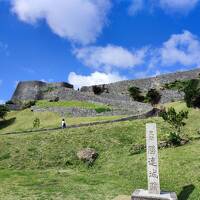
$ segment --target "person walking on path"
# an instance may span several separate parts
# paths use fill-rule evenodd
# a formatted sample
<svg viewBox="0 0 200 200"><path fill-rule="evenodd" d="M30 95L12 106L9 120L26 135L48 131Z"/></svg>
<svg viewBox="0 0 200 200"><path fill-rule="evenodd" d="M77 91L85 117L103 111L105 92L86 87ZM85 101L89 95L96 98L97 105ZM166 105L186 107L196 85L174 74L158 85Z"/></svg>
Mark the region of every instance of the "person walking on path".
<svg viewBox="0 0 200 200"><path fill-rule="evenodd" d="M62 119L62 124L61 122L62 129L66 128L66 124L65 119Z"/></svg>

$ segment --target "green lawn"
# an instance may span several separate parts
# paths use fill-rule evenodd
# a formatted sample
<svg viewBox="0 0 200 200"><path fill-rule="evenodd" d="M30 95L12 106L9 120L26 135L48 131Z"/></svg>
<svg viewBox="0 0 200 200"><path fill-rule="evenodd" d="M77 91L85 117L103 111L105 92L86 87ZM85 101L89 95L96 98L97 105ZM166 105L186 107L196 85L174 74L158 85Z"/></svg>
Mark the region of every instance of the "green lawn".
<svg viewBox="0 0 200 200"><path fill-rule="evenodd" d="M0 133L13 132L19 131L30 130L33 128L33 121L37 116L40 120L40 128L53 128L60 127L62 118L58 114L49 112L31 112L30 108L22 111L15 111L9 112L6 118L6 121L0 120ZM79 118L67 117L65 118L68 125L72 125L76 124L92 122L118 119L126 116L124 115L120 115L122 116L108 116L88 117L77 117Z"/></svg>
<svg viewBox="0 0 200 200"><path fill-rule="evenodd" d="M36 102L36 105L43 108L50 107L77 107L86 109L90 109L94 110L103 108L106 109L110 109L110 107L104 104L97 103L93 103L85 101L62 101L54 102L50 102L46 100L40 100Z"/></svg>
<svg viewBox="0 0 200 200"><path fill-rule="evenodd" d="M145 144L145 124L148 122L156 122L158 127L158 136L159 140L164 140L170 129L168 125L164 123L161 118L150 118L148 119L131 121L73 129L62 130L51 132L28 134L0 136L0 199L56 199L79 200L111 200L115 197L121 194L130 195L135 189L147 187L146 172L146 162L145 153L135 155L131 155L130 150L135 143L141 144ZM182 147L163 149L159 151L159 154L161 186L162 190L174 191L178 194L181 194L179 200L200 200L200 140L195 140ZM78 160L76 156L76 152L85 147L94 147L99 153L99 157L93 166L88 168L85 164ZM184 133L191 137L198 136L197 130L200 129L200 110L190 109L190 113ZM181 109L186 108L184 103L176 103L169 105ZM191 193L188 197L187 193Z"/></svg>

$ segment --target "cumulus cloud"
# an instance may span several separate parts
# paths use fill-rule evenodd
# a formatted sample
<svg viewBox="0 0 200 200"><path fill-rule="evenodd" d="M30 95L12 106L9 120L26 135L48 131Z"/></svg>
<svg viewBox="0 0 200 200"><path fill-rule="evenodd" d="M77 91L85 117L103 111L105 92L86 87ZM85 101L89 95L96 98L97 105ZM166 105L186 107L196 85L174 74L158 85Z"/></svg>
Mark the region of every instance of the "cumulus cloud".
<svg viewBox="0 0 200 200"><path fill-rule="evenodd" d="M185 31L181 34L175 34L171 36L169 40L165 42L160 50L159 50L161 62L163 66L171 66L176 64L180 64L182 66L198 66L200 63L200 53L199 55L200 49L200 42L198 38L190 32L189 31Z"/></svg>
<svg viewBox="0 0 200 200"><path fill-rule="evenodd" d="M12 10L19 18L21 20L28 23L33 24L40 20L45 20L53 32L61 37L66 38L74 42L77 42L83 44L87 44L95 41L97 37L101 32L106 22L108 12L111 6L110 0L56 0L58 1L52 0L12 0Z"/></svg>
<svg viewBox="0 0 200 200"><path fill-rule="evenodd" d="M97 72L91 73L91 74L87 76L79 75L74 72L71 72L68 77L68 79L69 83L73 84L76 89L81 87L84 86L88 86L102 84L106 84L119 81L124 80L127 78L122 76L121 76L117 73L103 73L99 72L95 71Z"/></svg>
<svg viewBox="0 0 200 200"><path fill-rule="evenodd" d="M188 12L194 8L197 4L198 2L199 4L199 0L160 0L160 4L161 8L167 11L180 12Z"/></svg>
<svg viewBox="0 0 200 200"><path fill-rule="evenodd" d="M93 69L109 73L113 71L117 71L128 70L134 71L134 77L137 73L137 77L142 77L151 76L162 72L169 71L173 68L177 70L194 68L200 66L200 42L199 38L190 32L186 30L179 34L174 34L170 36L168 40L164 42L160 47L154 47L150 46L143 48L137 50L131 51L119 46L109 45L105 47L97 47L97 46L81 48L74 51L78 59L80 59L85 65L93 68ZM141 68L145 70L140 72L140 71Z"/></svg>
<svg viewBox="0 0 200 200"><path fill-rule="evenodd" d="M143 0L132 0L131 3L130 7L128 8L128 12L130 15L134 15L141 11L141 9L142 11L145 5L145 1Z"/></svg>
<svg viewBox="0 0 200 200"><path fill-rule="evenodd" d="M110 71L115 68L123 69L130 68L134 67L143 63L143 59L144 59L146 51L146 48L140 49L141 50L130 51L122 47L118 46L110 45L105 46L107 47L99 47L95 46L82 48L80 49L76 49L74 52L77 58L81 60L84 64L90 67L103 70Z"/></svg>

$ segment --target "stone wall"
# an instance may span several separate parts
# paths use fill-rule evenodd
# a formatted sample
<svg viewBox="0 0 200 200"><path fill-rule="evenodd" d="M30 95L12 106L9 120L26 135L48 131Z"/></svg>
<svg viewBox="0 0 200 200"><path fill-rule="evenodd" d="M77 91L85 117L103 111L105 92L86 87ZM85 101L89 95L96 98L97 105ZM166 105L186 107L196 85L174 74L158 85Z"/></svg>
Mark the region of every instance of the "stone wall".
<svg viewBox="0 0 200 200"><path fill-rule="evenodd" d="M79 91L74 90L72 85L64 82L58 83L47 83L40 81L30 81L20 82L17 87L12 97L11 101L24 100L40 100L44 99L49 100L54 98L59 97L59 100L72 101L72 100L83 101L87 101L97 103L101 103L109 105L113 108L113 111L108 113L104 113L105 115L124 114L140 115L142 113L146 113L152 110L152 106L148 104L141 103L133 101L129 94L128 89L131 86L135 86L141 88L141 90L145 92L151 88L156 88L160 90L162 96L161 103L164 103L181 100L184 98L184 94L180 92L172 90L162 90L163 84L173 82L176 80L180 80L191 79L199 77L200 69L199 69L189 71L173 73L150 78L134 80L129 80L100 86L106 91L99 95L95 95L92 90L92 87L84 87ZM73 108L64 110L67 112L72 113L73 116L92 116L98 114L91 111L85 111L78 109Z"/></svg>
<svg viewBox="0 0 200 200"><path fill-rule="evenodd" d="M88 117L101 116L105 116L124 115L142 115L150 112L154 109L149 105L147 106L143 106L136 103L135 107L128 107L130 108L126 110L119 107L120 108L114 108L109 111L99 113L92 109L85 109L77 107L49 107L43 108L36 106L32 106L31 109L34 112L53 112L57 113L61 116L66 117L66 116L71 117ZM139 109L140 107L140 111Z"/></svg>
<svg viewBox="0 0 200 200"><path fill-rule="evenodd" d="M15 91L11 99L12 101L23 100L37 100L44 99L44 96L50 92L51 92L57 89L58 88L63 89L68 88L73 89L73 85L64 82L56 83L47 83L40 81L22 81L24 82L19 82Z"/></svg>
<svg viewBox="0 0 200 200"><path fill-rule="evenodd" d="M133 80L123 81L118 82L104 85L104 88L109 92L109 94L113 93L115 94L128 95L128 88L132 86L135 86L140 88L141 90L146 91L152 88L161 88L164 84L168 83L173 82L176 80L183 80L197 78L200 76L200 69L194 69L196 70L192 70L183 72L179 72L167 74L162 75L150 78L140 79ZM92 92L92 87L83 87L82 86L81 91L86 92ZM102 87L103 87L103 85L98 85Z"/></svg>

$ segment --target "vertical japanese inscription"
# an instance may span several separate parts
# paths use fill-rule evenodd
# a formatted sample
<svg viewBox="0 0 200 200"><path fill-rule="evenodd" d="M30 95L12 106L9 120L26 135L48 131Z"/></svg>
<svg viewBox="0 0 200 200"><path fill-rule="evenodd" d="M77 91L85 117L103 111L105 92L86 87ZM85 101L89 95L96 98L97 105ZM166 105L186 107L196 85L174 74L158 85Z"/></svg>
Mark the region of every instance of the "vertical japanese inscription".
<svg viewBox="0 0 200 200"><path fill-rule="evenodd" d="M147 166L148 184L148 192L151 194L160 194L160 184L159 175L158 156L158 150L157 137L157 133L156 124L152 123L148 124L146 124L146 140L147 158Z"/></svg>

